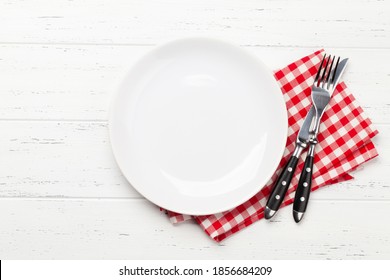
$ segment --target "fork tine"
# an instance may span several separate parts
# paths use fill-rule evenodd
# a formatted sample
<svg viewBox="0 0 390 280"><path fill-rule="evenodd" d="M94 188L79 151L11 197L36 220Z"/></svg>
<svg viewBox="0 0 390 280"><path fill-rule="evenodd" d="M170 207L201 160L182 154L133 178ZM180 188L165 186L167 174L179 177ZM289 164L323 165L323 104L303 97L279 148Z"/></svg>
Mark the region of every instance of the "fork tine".
<svg viewBox="0 0 390 280"><path fill-rule="evenodd" d="M335 75L337 70L338 64L339 66L340 57L338 57L335 67L334 72L333 70L333 75L331 81L332 85L334 83Z"/></svg>
<svg viewBox="0 0 390 280"><path fill-rule="evenodd" d="M319 81L319 85L322 87L324 85L326 74L328 69L327 69L329 64L330 58L331 60L331 55L329 55L325 66L321 77Z"/></svg>
<svg viewBox="0 0 390 280"><path fill-rule="evenodd" d="M326 54L324 54L324 56L322 60L318 70L315 78L314 82L316 85L321 72L322 66L326 58Z"/></svg>

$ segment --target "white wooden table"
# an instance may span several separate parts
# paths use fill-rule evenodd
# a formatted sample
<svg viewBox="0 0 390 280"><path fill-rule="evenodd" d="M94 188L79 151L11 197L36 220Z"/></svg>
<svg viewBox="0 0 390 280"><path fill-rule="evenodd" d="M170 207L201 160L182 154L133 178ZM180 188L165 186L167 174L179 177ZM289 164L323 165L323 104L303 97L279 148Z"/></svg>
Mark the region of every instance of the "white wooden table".
<svg viewBox="0 0 390 280"><path fill-rule="evenodd" d="M146 259L153 258L208 259L255 258L278 259L377 259L390 258L390 58L390 1L360 0L315 2L307 0L296 1L214 0L108 0L34 1L0 0L0 259L40 258L53 259ZM113 158L107 133L107 117L108 105L117 84L135 60L161 42L188 36L207 36L231 41L258 55L270 68L276 68L320 48L351 59L344 79L380 132L375 140L380 156L355 173L355 180L339 184L313 193L307 219L298 226L291 217L291 207L282 210L272 222L260 221L220 244L213 242L194 222L173 226L161 212L138 194L122 176Z"/></svg>

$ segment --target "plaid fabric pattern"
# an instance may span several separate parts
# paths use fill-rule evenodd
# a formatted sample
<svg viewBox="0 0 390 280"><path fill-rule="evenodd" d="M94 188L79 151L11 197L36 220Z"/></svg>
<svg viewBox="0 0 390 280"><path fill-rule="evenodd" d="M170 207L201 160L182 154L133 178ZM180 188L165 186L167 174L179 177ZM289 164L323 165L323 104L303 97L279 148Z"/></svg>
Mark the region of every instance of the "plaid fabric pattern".
<svg viewBox="0 0 390 280"><path fill-rule="evenodd" d="M284 155L275 173L267 184L253 197L246 202L226 212L204 216L189 216L167 211L172 223L177 223L193 218L211 238L218 242L248 226L264 217L264 208L267 201L267 197L271 191L274 183L283 167L287 162L294 149L297 135L305 117L311 105L311 86L322 58L323 49L302 58L280 70L275 71L274 75L282 91L288 111L289 132ZM372 123L364 114L363 110L357 103L354 97L349 91L345 83L340 83L336 88L328 107L322 118L321 128L318 138L319 142L316 147L316 153L314 163L312 189L314 191L324 186L354 178L349 173L365 162L377 156L378 154L371 140L378 132L372 127ZM304 152L301 157L294 177L283 202L282 207L292 203L299 178L307 152Z"/></svg>

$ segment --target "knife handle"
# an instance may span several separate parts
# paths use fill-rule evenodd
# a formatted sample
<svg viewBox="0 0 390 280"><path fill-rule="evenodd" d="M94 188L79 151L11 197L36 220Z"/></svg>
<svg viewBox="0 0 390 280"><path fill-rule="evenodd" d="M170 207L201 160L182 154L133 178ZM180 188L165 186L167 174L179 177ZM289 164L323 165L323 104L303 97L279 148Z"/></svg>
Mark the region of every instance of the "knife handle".
<svg viewBox="0 0 390 280"><path fill-rule="evenodd" d="M301 175L299 180L297 189L295 195L293 207L293 214L294 220L298 223L302 218L306 210L308 203L311 190L314 158L315 143L312 143L310 146Z"/></svg>
<svg viewBox="0 0 390 280"><path fill-rule="evenodd" d="M293 154L290 158L288 162L281 173L268 199L265 211L265 218L270 219L275 213L279 208L282 203L288 188L290 184L294 174L298 161L300 155L302 151L302 147L297 146Z"/></svg>

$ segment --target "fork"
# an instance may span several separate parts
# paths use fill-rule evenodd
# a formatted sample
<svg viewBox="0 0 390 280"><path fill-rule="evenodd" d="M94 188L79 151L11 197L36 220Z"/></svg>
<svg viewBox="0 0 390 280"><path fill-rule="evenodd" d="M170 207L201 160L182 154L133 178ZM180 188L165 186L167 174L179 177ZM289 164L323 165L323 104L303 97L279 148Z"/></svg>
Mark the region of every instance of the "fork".
<svg viewBox="0 0 390 280"><path fill-rule="evenodd" d="M320 65L320 67L315 78L314 84L312 87L312 100L315 114L314 123L311 130L310 128L309 144L309 148L302 173L301 173L293 204L293 214L294 220L298 223L302 218L306 210L308 204L311 188L314 158L316 145L318 142L317 137L320 127L321 119L330 100L333 92L338 83L340 77L345 68L346 63L349 59L344 59L340 64L340 57L338 57L336 62L336 56L331 57L331 54L327 57L325 55ZM337 72L338 66L341 71Z"/></svg>

